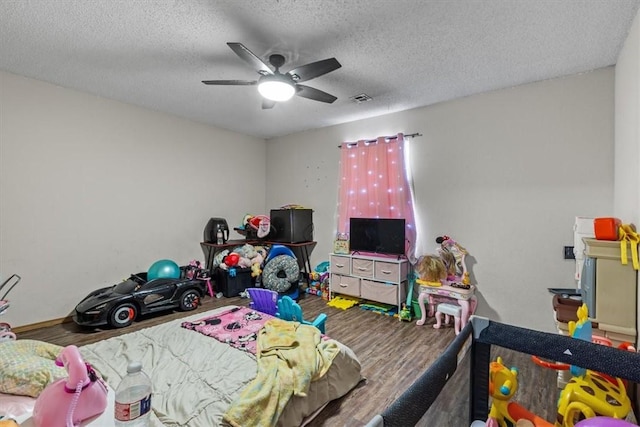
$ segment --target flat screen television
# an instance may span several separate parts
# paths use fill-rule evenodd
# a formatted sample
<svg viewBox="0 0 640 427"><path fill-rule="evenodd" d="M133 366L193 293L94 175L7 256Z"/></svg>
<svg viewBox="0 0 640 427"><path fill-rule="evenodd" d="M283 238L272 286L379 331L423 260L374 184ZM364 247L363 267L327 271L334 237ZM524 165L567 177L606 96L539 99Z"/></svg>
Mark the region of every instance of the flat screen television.
<svg viewBox="0 0 640 427"><path fill-rule="evenodd" d="M356 218L350 218L349 242L350 250L354 252L366 252L393 255L405 255L405 219Z"/></svg>

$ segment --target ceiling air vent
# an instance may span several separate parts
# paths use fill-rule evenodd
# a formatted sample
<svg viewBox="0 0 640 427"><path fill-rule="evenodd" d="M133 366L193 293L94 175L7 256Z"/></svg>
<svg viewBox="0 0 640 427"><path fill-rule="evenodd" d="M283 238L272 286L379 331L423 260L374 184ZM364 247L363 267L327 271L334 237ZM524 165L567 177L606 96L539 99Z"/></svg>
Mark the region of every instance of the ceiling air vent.
<svg viewBox="0 0 640 427"><path fill-rule="evenodd" d="M373 98L368 95L363 93L362 94L356 95L350 98L353 102L357 103L361 103L371 101L372 99Z"/></svg>

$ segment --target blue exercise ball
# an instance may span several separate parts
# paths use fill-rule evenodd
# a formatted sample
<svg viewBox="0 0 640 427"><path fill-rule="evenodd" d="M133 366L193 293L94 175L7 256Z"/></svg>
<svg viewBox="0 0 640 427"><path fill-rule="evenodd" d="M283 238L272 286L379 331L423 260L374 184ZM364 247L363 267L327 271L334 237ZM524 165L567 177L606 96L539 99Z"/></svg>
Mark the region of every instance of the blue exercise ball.
<svg viewBox="0 0 640 427"><path fill-rule="evenodd" d="M147 275L147 280L152 280L160 278L167 278L176 279L180 278L180 268L177 263L171 260L165 259L154 262L148 270Z"/></svg>

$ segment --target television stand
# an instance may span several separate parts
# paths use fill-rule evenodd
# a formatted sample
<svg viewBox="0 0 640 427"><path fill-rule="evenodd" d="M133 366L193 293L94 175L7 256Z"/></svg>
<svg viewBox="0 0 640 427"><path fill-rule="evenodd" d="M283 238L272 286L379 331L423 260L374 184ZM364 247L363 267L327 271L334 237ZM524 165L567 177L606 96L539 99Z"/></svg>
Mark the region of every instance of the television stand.
<svg viewBox="0 0 640 427"><path fill-rule="evenodd" d="M360 254L355 252L350 254L330 254L330 275L329 300L336 293L397 306L399 313L406 298L407 292L407 280L409 269L408 259L371 255Z"/></svg>

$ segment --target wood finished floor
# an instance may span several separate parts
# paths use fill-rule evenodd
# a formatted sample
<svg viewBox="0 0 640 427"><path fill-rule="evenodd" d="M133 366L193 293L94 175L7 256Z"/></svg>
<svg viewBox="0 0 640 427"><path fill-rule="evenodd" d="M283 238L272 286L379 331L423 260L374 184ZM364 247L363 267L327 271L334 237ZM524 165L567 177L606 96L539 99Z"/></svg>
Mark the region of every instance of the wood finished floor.
<svg viewBox="0 0 640 427"><path fill-rule="evenodd" d="M305 317L310 319L322 312L327 313L326 334L352 348L362 364L362 375L366 380L344 397L331 403L308 425L312 427L327 426L363 426L376 414L380 413L404 391L432 363L455 336L452 327L437 330L432 328L433 319L428 319L427 325L417 327L414 322L400 322L394 318L355 308L343 310L327 306L325 301L316 296L304 294L300 301ZM125 329L82 329L72 322L21 333L19 339L36 339L64 346L72 344L80 346L196 313L227 305L248 306L248 300L237 297L216 299L205 298L202 305L195 312L170 312L148 316ZM522 387L515 401L528 403L522 405L551 422L555 417L554 407L557 398L556 373L533 365L528 356L499 348L495 352L501 356L507 365L519 367ZM455 427L468 426L468 388L469 368L465 358L457 372L447 385L436 402L417 425L427 427Z"/></svg>

